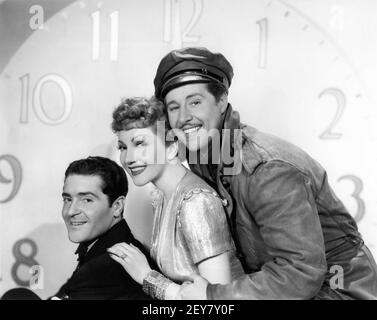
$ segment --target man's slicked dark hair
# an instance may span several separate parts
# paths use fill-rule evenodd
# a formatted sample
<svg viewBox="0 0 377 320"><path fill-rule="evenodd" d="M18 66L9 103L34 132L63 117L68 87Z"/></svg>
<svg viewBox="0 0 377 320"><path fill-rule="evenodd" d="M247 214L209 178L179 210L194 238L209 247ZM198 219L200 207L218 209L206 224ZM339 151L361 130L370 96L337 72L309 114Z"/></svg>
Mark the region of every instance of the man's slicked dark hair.
<svg viewBox="0 0 377 320"><path fill-rule="evenodd" d="M85 159L76 160L69 165L65 172L65 179L71 175L78 175L99 176L102 181L102 192L108 196L109 203L110 207L116 199L121 196L126 196L128 192L128 183L127 176L123 168L114 161L107 158L97 156L95 157L89 157Z"/></svg>

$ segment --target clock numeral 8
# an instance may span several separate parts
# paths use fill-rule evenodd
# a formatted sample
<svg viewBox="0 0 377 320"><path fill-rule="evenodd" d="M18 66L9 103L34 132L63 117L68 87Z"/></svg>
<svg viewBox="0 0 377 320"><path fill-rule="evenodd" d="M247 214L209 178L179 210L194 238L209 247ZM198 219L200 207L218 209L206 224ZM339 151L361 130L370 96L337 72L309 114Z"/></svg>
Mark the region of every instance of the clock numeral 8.
<svg viewBox="0 0 377 320"><path fill-rule="evenodd" d="M342 135L341 133L334 132L332 131L337 123L338 123L345 109L346 105L346 99L345 95L340 89L336 88L327 88L320 93L318 97L321 98L325 95L330 95L334 97L336 101L337 105L337 110L335 115L332 121L326 130L320 135L320 139L339 139L343 136Z"/></svg>
<svg viewBox="0 0 377 320"><path fill-rule="evenodd" d="M4 155L0 156L0 164L3 160L8 162L10 166L13 173L13 180L8 179L3 176L0 169L0 183L7 184L11 183L13 181L12 191L10 193L5 199L0 200L0 203L5 203L10 201L15 197L18 192L21 185L22 179L22 168L20 162L14 156L10 155Z"/></svg>
<svg viewBox="0 0 377 320"><path fill-rule="evenodd" d="M37 245L33 240L26 238L18 240L13 247L13 254L17 261L13 265L11 271L12 277L16 284L22 286L29 286L31 280L24 280L20 278L18 274L18 270L21 265L25 265L29 267L34 269L38 263L35 259L37 252ZM31 247L31 251L29 255L25 255L20 248L26 244ZM29 269L29 272L33 269Z"/></svg>
<svg viewBox="0 0 377 320"><path fill-rule="evenodd" d="M35 114L41 122L50 125L56 125L61 123L65 121L69 116L72 110L72 104L73 100L72 95L72 91L68 83L65 79L58 75L54 74L47 74L40 79L36 84L33 91L32 98L34 110ZM58 118L52 118L48 116L44 108L41 100L42 96L43 88L47 82L51 82L56 84L62 91L64 96L64 111L62 115ZM29 118L28 114L29 108L29 100L30 78L30 74L26 74L20 77L21 85L21 102L20 123L27 124Z"/></svg>
<svg viewBox="0 0 377 320"><path fill-rule="evenodd" d="M203 9L203 0L193 0L194 8L190 21L187 26L185 30L181 32L181 0L165 0L164 11L164 38L163 36L165 42L171 42L174 48L182 48L184 42L198 42L200 38L199 36L192 36L188 35L199 20Z"/></svg>
<svg viewBox="0 0 377 320"><path fill-rule="evenodd" d="M354 183L355 187L353 194L352 192L352 197L356 200L357 206L356 214L354 216L355 221L358 223L362 220L365 214L365 204L363 200L361 199L360 195L363 189L363 184L362 180L358 177L353 175L345 175L341 177L337 180L340 181L346 179L350 180Z"/></svg>

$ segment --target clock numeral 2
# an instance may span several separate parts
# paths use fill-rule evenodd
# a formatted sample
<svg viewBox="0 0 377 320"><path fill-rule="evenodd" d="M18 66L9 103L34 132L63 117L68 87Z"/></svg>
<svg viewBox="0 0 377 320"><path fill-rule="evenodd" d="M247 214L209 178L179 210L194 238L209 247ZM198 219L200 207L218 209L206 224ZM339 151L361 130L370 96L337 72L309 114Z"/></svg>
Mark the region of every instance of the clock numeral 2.
<svg viewBox="0 0 377 320"><path fill-rule="evenodd" d="M22 179L22 167L20 163L17 158L11 155L3 155L1 156L0 157L0 164L2 160L3 161L7 161L10 166L13 174L13 180L8 179L4 177L0 169L0 183L7 184L13 182L12 189L12 190L9 195L5 198L0 200L0 203L5 203L10 201L15 197L19 190L21 185Z"/></svg>
<svg viewBox="0 0 377 320"><path fill-rule="evenodd" d="M193 0L194 8L193 13L188 24L186 28L182 33L181 28L181 0L165 0L164 5L164 38L163 36L165 42L171 42L174 48L182 48L184 42L198 42L201 36L193 36L189 34L193 28L199 20L203 9L203 0Z"/></svg>
<svg viewBox="0 0 377 320"><path fill-rule="evenodd" d="M362 180L358 177L353 175L345 175L341 177L337 180L340 181L346 179L350 180L354 183L355 187L353 194L352 192L352 197L356 200L357 204L357 208L356 213L354 217L355 221L358 223L361 221L365 214L365 204L363 200L361 199L360 195L363 189L363 184Z"/></svg>
<svg viewBox="0 0 377 320"><path fill-rule="evenodd" d="M59 124L65 121L69 116L71 112L73 99L72 96L72 91L68 83L65 79L58 75L54 74L48 74L39 79L34 88L32 96L33 106L35 114L41 122L50 125L54 125ZM64 111L62 115L58 118L53 119L47 115L44 109L41 99L42 95L43 87L47 82L52 82L56 84L62 90L64 97L65 104L64 105ZM21 85L21 100L20 123L27 124L29 118L28 114L29 108L29 100L30 78L30 74L26 74L20 77Z"/></svg>
<svg viewBox="0 0 377 320"><path fill-rule="evenodd" d="M333 96L336 100L337 106L337 110L335 115L332 121L326 130L320 135L320 139L339 139L343 136L342 135L341 133L334 132L332 131L337 123L338 123L345 109L346 105L346 99L345 95L340 89L334 88L327 88L320 93L318 97L321 98L325 95L329 95Z"/></svg>
<svg viewBox="0 0 377 320"><path fill-rule="evenodd" d="M257 23L259 27L259 41L258 68L265 69L266 69L267 63L267 54L268 34L268 20L269 19L266 18L259 20L255 23Z"/></svg>
<svg viewBox="0 0 377 320"><path fill-rule="evenodd" d="M115 11L110 14L110 61L118 61L118 54L119 32L119 11ZM100 11L98 10L91 14L92 20L92 59L95 61L99 59L100 53Z"/></svg>

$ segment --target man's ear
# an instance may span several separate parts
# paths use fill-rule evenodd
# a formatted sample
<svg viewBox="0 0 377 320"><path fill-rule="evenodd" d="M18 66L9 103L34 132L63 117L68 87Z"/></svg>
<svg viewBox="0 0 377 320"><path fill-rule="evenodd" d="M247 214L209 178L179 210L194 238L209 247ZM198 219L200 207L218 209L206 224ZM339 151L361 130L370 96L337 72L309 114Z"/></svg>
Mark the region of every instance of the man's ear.
<svg viewBox="0 0 377 320"><path fill-rule="evenodd" d="M178 155L178 141L175 141L168 146L166 150L166 157L167 163L171 163Z"/></svg>
<svg viewBox="0 0 377 320"><path fill-rule="evenodd" d="M220 106L221 114L222 114L226 111L228 104L228 95L229 94L225 93L220 97L218 104Z"/></svg>
<svg viewBox="0 0 377 320"><path fill-rule="evenodd" d="M124 204L125 198L124 196L120 196L113 202L112 207L113 214L114 218L117 218L122 217L124 208Z"/></svg>

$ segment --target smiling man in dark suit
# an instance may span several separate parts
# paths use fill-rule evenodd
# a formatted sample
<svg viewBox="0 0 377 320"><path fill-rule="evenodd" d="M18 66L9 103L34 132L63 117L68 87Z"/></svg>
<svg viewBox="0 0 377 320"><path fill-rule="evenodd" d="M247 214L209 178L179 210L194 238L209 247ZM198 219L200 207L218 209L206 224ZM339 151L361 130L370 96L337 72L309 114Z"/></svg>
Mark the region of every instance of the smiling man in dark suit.
<svg viewBox="0 0 377 320"><path fill-rule="evenodd" d="M71 241L80 244L76 252L78 256L78 265L71 277L60 289L55 296L61 299L147 299L141 288L124 270L119 264L113 261L107 253L106 249L119 242L131 243L143 251L146 251L140 242L134 238L129 227L123 217L124 202L128 191L127 177L123 169L112 160L100 157L89 157L89 158L76 161L70 164L65 173L65 178L62 196L64 201L62 215L68 231L68 236Z"/></svg>
<svg viewBox="0 0 377 320"><path fill-rule="evenodd" d="M121 265L111 259L106 249L120 242L132 244L140 249L150 259L148 253L141 243L135 239L123 217L124 203L128 190L127 177L123 169L112 160L101 157L90 157L72 162L66 170L62 196L63 200L62 216L67 228L69 240L79 244L76 254L78 254L78 264L72 275L67 281L51 299L56 300L93 299L97 300L118 299L132 300L137 299L150 299L142 292L142 287L131 278ZM34 293L24 288L10 290L1 299L40 299Z"/></svg>

